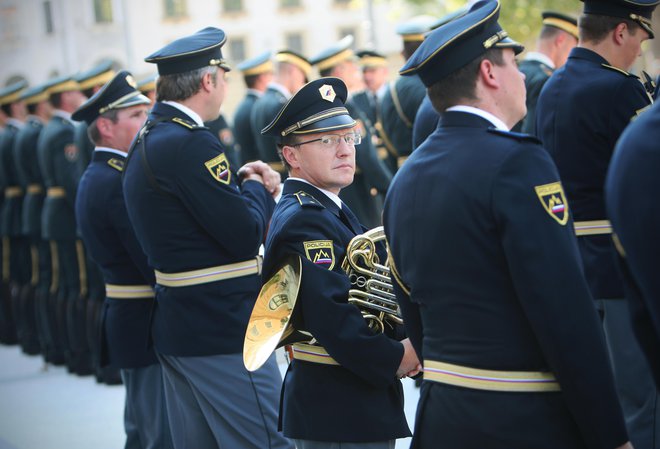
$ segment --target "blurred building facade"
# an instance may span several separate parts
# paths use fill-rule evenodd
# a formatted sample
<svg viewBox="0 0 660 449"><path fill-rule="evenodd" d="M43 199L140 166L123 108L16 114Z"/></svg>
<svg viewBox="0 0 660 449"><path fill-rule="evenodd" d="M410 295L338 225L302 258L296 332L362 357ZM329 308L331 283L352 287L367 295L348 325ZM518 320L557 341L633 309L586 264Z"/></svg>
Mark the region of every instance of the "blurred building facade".
<svg viewBox="0 0 660 449"><path fill-rule="evenodd" d="M110 59L120 68L126 68L138 76L154 73L155 67L143 62L143 58L172 40L208 26L221 27L229 38L223 50L232 65L266 50L290 49L310 57L347 34L354 35L356 48L372 48L392 56L393 68L403 63L398 54L401 48L400 38L393 32L397 23L412 15L403 1L377 2L370 0L69 0L0 0L0 83L0 87L25 78L32 86L56 75L66 75L90 68L101 60ZM230 72L229 108L242 97L243 86L238 73Z"/></svg>

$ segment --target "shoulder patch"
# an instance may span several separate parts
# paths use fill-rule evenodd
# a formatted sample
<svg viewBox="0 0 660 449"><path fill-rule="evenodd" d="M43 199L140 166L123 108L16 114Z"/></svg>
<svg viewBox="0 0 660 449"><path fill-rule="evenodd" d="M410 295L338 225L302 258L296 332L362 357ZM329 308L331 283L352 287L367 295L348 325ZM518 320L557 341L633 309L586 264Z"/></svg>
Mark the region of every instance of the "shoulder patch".
<svg viewBox="0 0 660 449"><path fill-rule="evenodd" d="M330 240L317 240L313 241L308 241L303 243L304 245L305 253L308 259L313 263L329 270L332 270L335 264L335 259L333 246L333 242Z"/></svg>
<svg viewBox="0 0 660 449"><path fill-rule="evenodd" d="M637 76L617 67L612 66L607 64L601 64L601 66L605 68L622 74L629 77L637 78Z"/></svg>
<svg viewBox="0 0 660 449"><path fill-rule="evenodd" d="M306 207L312 206L313 207L324 208L324 206L314 198L314 197L303 191L300 191L294 194L298 200L301 206Z"/></svg>
<svg viewBox="0 0 660 449"><path fill-rule="evenodd" d="M71 143L72 144L67 144L64 149L64 153L65 157L69 162L73 162L77 161L79 153L78 150L77 146L75 144Z"/></svg>
<svg viewBox="0 0 660 449"><path fill-rule="evenodd" d="M197 125L196 123L177 117L172 117L171 120L172 122L182 126L190 130L202 129L206 129L205 127Z"/></svg>
<svg viewBox="0 0 660 449"><path fill-rule="evenodd" d="M124 168L125 162L126 161L114 158L110 158L107 162L108 165L113 168L120 172L123 172Z"/></svg>
<svg viewBox="0 0 660 449"><path fill-rule="evenodd" d="M548 184L535 186L535 190L538 197L547 213L562 226L566 225L569 216L567 203L563 188L560 182L555 182Z"/></svg>
<svg viewBox="0 0 660 449"><path fill-rule="evenodd" d="M541 144L541 141L534 136L527 134L501 130L492 127L488 128L488 132L510 138L520 141L525 141L534 143Z"/></svg>
<svg viewBox="0 0 660 449"><path fill-rule="evenodd" d="M231 179L231 173L228 160L227 161L226 155L223 153L218 156L210 160L205 162L205 166L212 176L215 179L221 183L229 186Z"/></svg>

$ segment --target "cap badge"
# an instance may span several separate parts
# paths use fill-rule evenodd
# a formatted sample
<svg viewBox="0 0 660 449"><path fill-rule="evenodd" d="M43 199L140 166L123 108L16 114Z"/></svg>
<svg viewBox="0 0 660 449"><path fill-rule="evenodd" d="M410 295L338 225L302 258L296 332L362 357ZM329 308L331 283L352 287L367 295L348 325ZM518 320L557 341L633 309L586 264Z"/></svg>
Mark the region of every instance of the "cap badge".
<svg viewBox="0 0 660 449"><path fill-rule="evenodd" d="M320 94L323 99L332 103L334 100L336 96L336 94L332 86L333 85L323 84L319 89Z"/></svg>
<svg viewBox="0 0 660 449"><path fill-rule="evenodd" d="M126 83L131 87L135 89L137 89L137 84L135 80L132 75L127 75L125 78Z"/></svg>

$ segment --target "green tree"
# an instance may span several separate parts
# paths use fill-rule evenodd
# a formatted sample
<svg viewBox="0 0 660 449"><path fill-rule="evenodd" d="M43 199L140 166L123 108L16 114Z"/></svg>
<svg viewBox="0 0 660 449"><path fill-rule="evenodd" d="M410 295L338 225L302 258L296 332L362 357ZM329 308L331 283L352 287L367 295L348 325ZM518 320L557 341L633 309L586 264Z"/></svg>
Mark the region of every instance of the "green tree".
<svg viewBox="0 0 660 449"><path fill-rule="evenodd" d="M572 15L577 17L582 9L582 3L577 0L501 0L500 24L509 34L511 38L527 45L533 45L541 27L541 13L546 10L550 10ZM465 0L404 0L418 12L435 16L439 18L464 6L469 2Z"/></svg>

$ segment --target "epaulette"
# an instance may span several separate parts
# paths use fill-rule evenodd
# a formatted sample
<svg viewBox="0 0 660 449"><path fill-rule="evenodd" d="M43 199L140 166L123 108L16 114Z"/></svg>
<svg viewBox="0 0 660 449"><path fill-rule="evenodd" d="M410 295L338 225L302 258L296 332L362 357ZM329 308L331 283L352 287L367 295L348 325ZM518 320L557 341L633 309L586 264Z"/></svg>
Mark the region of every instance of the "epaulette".
<svg viewBox="0 0 660 449"><path fill-rule="evenodd" d="M314 198L314 197L303 191L300 191L294 194L302 207L311 207L324 208L324 206Z"/></svg>
<svg viewBox="0 0 660 449"><path fill-rule="evenodd" d="M610 70L621 73L622 74L629 77L638 78L637 76L617 67L616 67L606 64L603 63L602 66L603 67Z"/></svg>
<svg viewBox="0 0 660 449"><path fill-rule="evenodd" d="M118 159L114 158L110 158L107 162L108 165L113 168L120 172L124 170L125 161Z"/></svg>
<svg viewBox="0 0 660 449"><path fill-rule="evenodd" d="M200 129L209 129L203 126L200 126L193 122L177 117L172 117L171 120L172 122L180 125L192 131Z"/></svg>
<svg viewBox="0 0 660 449"><path fill-rule="evenodd" d="M502 130L495 128L488 128L488 132L500 135L507 137L512 138L519 141L524 141L538 144L542 144L540 140L534 136L529 134L515 132Z"/></svg>

